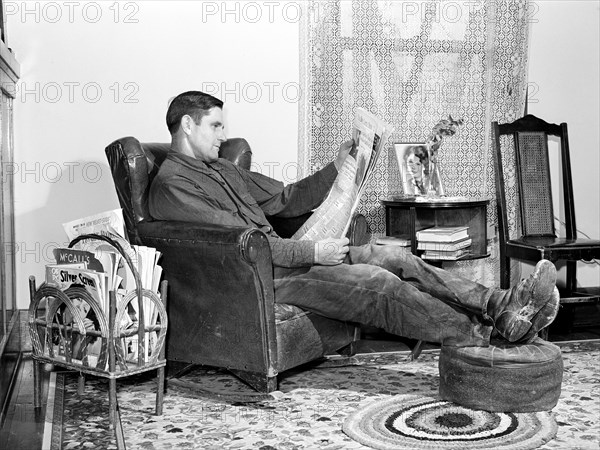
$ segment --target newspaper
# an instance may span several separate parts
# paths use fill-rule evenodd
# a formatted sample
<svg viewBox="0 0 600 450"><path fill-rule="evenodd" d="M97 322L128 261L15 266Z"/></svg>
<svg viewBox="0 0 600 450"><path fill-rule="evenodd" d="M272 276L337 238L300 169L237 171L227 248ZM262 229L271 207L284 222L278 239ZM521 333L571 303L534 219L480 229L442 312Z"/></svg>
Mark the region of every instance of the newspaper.
<svg viewBox="0 0 600 450"><path fill-rule="evenodd" d="M292 238L300 240L312 240L316 241L328 238L340 238L346 235L353 215L357 207L362 193L371 175L382 149L393 130L393 127L362 108L357 108L353 125L352 137L355 145L344 162L325 201L321 204Z"/></svg>
<svg viewBox="0 0 600 450"><path fill-rule="evenodd" d="M125 237L125 232L124 221L121 209L115 209L79 219L63 224L63 228L70 241L80 235L96 233L99 234L102 232L115 234L123 238Z"/></svg>

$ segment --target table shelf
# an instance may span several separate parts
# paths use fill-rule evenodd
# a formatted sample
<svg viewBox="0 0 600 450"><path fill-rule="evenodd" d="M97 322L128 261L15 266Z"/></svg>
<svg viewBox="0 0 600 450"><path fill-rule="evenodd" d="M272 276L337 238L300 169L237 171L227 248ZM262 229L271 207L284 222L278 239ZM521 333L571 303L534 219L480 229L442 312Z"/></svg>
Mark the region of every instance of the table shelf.
<svg viewBox="0 0 600 450"><path fill-rule="evenodd" d="M418 250L416 236L417 232L430 227L469 226L468 234L472 241L470 248L471 253L455 260L430 259L426 261L436 263L468 260L488 257L487 244L487 206L490 200L484 199L444 198L429 199L417 197L396 197L381 201L385 209L386 229L386 236L398 236L403 235L411 240L411 253L421 256L424 250Z"/></svg>

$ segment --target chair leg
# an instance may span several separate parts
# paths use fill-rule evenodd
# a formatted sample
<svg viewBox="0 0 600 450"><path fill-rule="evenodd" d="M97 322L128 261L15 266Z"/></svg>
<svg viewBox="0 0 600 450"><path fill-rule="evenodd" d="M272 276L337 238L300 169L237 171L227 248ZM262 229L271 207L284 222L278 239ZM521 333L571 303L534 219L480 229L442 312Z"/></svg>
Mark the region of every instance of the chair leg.
<svg viewBox="0 0 600 450"><path fill-rule="evenodd" d="M263 373L229 369L232 373L255 389L257 391L261 393L269 393L277 390L278 386L277 378L276 376L270 377Z"/></svg>

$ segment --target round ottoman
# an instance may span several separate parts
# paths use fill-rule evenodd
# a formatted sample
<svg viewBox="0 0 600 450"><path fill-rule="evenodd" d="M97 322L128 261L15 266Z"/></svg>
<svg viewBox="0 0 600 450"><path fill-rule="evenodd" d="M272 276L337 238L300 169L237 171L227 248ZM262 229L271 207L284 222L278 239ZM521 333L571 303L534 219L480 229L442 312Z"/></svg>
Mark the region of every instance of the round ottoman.
<svg viewBox="0 0 600 450"><path fill-rule="evenodd" d="M439 392L442 399L470 408L498 412L527 412L550 411L557 403L560 395L563 372L563 363L560 348L537 337L531 344L497 344L486 347L442 347L439 362L440 384Z"/></svg>

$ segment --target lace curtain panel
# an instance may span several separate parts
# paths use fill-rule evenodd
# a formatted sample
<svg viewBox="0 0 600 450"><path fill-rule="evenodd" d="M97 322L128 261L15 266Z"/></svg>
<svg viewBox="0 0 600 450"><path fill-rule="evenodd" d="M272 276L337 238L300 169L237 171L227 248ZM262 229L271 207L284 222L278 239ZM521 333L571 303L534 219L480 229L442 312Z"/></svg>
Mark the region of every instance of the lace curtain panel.
<svg viewBox="0 0 600 450"><path fill-rule="evenodd" d="M455 136L444 139L439 153L442 181L447 195L492 199L488 211L488 224L496 224L495 188L490 129L492 121L509 122L523 115L527 82L527 58L530 5L528 1L495 0L487 1L433 1L315 0L303 2L305 9L301 26L301 82L304 94L300 107L300 129L299 162L302 177L308 175L332 160L341 142L350 137L355 107L364 107L393 125L395 129L365 190L359 209L367 218L374 236L385 234L385 219L380 200L402 193L402 185L392 142L423 142L435 124L448 116L465 121ZM491 258L456 263L450 268L488 285L497 285L499 268L497 250L492 242ZM515 224L515 211L511 211L511 222ZM515 168L507 167L509 179Z"/></svg>

